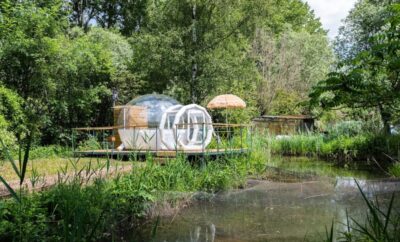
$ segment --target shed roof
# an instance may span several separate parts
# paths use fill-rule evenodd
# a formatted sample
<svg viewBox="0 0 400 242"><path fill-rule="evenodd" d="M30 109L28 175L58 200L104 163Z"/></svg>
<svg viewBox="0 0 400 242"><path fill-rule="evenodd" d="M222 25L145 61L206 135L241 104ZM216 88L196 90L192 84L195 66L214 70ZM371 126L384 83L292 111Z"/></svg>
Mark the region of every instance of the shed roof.
<svg viewBox="0 0 400 242"><path fill-rule="evenodd" d="M314 120L314 118L312 116L308 115L272 115L265 115L258 117L253 120L259 120Z"/></svg>

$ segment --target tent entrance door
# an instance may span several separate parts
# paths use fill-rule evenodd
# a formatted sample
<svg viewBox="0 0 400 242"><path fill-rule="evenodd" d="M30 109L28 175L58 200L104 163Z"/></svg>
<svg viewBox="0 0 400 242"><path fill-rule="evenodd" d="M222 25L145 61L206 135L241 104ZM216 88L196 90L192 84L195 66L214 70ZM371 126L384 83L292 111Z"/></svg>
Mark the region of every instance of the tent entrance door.
<svg viewBox="0 0 400 242"><path fill-rule="evenodd" d="M205 137L204 138L206 123L205 125L206 119L206 118L204 114L205 113L198 110L189 110L188 113L188 118L187 137L188 145L202 145L204 141Z"/></svg>

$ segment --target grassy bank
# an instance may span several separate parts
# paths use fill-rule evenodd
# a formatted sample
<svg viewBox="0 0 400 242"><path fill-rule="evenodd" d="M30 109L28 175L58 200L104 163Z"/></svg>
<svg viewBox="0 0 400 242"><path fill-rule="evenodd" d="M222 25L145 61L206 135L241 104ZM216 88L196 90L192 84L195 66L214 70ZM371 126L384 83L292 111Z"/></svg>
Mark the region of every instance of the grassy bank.
<svg viewBox="0 0 400 242"><path fill-rule="evenodd" d="M301 134L288 137L282 137L278 138L274 137L268 137L264 140L270 148L273 154L277 154L299 156L323 156L331 158L346 159L363 159L375 156L381 156L385 154L397 157L400 155L400 135L386 136L379 136L368 134L358 135L350 137L345 136L341 136L333 138L320 134Z"/></svg>
<svg viewBox="0 0 400 242"><path fill-rule="evenodd" d="M268 149L271 155L300 156L310 156L322 158L345 166L350 165L357 167L360 166L379 166L390 171L393 175L397 175L399 166L398 162L400 155L400 135L393 135L389 136L369 134L359 134L352 136L348 136L344 135L332 137L328 135L318 134L302 134L290 136L277 137L265 135L257 135L256 140L261 140Z"/></svg>
<svg viewBox="0 0 400 242"><path fill-rule="evenodd" d="M85 169L90 166L92 170L97 170L103 168L107 164L107 159L103 158L96 159L92 158L81 158L77 160L70 157L65 158L61 157L51 157L47 158L39 158L30 160L28 165L26 169L26 177L29 178L33 176L38 176L42 177L55 176L60 172L65 173L71 173L77 170ZM4 165L0 165L0 173L2 177L8 181L18 180L18 176L14 171L11 164L8 162L3 160ZM130 163L117 160L110 160L113 167L121 167L125 166L130 165Z"/></svg>
<svg viewBox="0 0 400 242"><path fill-rule="evenodd" d="M254 138L252 144L252 153L248 156L230 156L215 160L209 160L190 163L182 157L168 160L162 167L149 156L145 162L130 161L123 163L131 167L130 171L112 176L94 177L89 183L79 173L96 169L93 163L108 164L108 160L98 160L82 159L78 165L70 166L73 176L70 180L59 179L54 187L46 191L29 193L23 189L16 192L17 199L0 200L0 241L56 241L121 240L121 235L134 234L140 230L142 224L150 214L153 205L167 200L172 204L179 200L180 196L167 196L172 193L187 194L202 191L211 193L244 186L248 177L262 178L265 174L267 160L271 162L271 154L309 155L322 156L317 147L323 146L327 140L320 136L304 136L295 136L290 140L259 136ZM47 171L56 170L54 160L41 158L28 161L28 165ZM68 159L56 158L56 161L67 162ZM6 163L2 166L7 166L11 170L10 164ZM31 176L28 168L26 177ZM12 179L13 175L9 173L8 178ZM115 165L119 161L110 161Z"/></svg>
<svg viewBox="0 0 400 242"><path fill-rule="evenodd" d="M189 193L198 191L215 192L231 188L244 186L247 176L260 174L264 171L266 158L262 152L255 152L249 157L234 157L191 164L181 157L169 160L164 166L160 166L149 157L144 166L143 163L131 162L132 168L131 172L118 175L108 179L96 178L87 186L81 176L77 175L68 181L61 180L49 191L28 194L23 189L15 194L19 199L0 200L0 241L58 241L115 240L128 231L132 234L140 228L140 221L146 218L151 204L166 198L165 194L172 191ZM88 168L75 167L75 171Z"/></svg>

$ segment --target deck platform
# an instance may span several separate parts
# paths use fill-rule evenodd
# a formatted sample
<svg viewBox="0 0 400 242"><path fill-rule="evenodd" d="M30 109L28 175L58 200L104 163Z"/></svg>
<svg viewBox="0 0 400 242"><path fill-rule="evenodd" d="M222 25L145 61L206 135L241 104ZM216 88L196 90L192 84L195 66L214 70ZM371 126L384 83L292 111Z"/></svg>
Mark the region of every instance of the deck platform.
<svg viewBox="0 0 400 242"><path fill-rule="evenodd" d="M74 155L78 156L97 157L129 157L133 155L139 156L143 157L150 154L155 157L162 158L173 158L178 155L183 155L187 157L214 157L227 155L240 154L246 154L249 150L246 148L233 148L231 149L217 149L195 150L126 150L120 151L116 149L89 150L85 151L74 151Z"/></svg>

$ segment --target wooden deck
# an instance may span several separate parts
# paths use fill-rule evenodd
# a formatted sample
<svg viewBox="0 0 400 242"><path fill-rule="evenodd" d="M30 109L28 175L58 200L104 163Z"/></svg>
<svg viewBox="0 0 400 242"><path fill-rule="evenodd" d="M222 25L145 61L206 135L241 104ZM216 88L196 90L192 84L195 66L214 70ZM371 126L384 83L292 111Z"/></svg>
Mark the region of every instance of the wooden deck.
<svg viewBox="0 0 400 242"><path fill-rule="evenodd" d="M219 156L237 154L244 154L248 152L248 148L235 148L233 149L217 149L195 150L126 150L120 151L115 149L101 150L74 151L74 154L78 156L90 156L101 157L105 156L116 157L128 157L132 155L145 156L149 154L153 155L154 157L167 158L171 158L175 157L179 154L183 154L184 156L193 157L215 156Z"/></svg>

